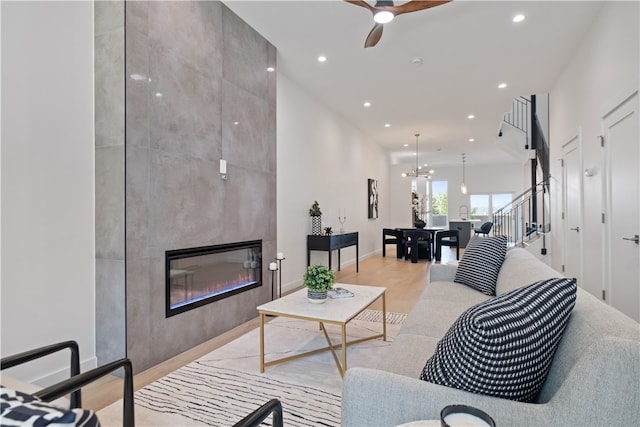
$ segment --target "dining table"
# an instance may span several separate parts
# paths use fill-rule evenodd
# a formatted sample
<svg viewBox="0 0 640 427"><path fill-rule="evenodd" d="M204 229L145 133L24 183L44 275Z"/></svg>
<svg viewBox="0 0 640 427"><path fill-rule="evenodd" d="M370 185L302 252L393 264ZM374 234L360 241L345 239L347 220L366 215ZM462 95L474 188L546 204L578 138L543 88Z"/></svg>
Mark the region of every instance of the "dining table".
<svg viewBox="0 0 640 427"><path fill-rule="evenodd" d="M396 230L402 231L404 239L396 243L398 245L405 245L405 241L408 242L410 249L410 258L412 263L417 263L419 258L426 259L430 261L433 257L435 253L435 235L437 232L445 229L445 227L439 226L426 226L422 228L396 228ZM420 257L419 242L425 240L428 242L427 251L425 256ZM404 253L404 247L400 250ZM407 255L405 252L405 259L407 259Z"/></svg>

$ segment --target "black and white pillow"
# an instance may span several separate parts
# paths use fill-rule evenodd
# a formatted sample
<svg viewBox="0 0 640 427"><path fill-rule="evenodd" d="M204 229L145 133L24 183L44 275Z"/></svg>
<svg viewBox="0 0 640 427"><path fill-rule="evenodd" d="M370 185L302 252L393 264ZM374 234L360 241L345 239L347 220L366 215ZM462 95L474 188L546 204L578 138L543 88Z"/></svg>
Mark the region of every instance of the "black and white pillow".
<svg viewBox="0 0 640 427"><path fill-rule="evenodd" d="M507 244L507 236L490 236L492 237L478 238L473 238L465 249L455 274L454 282L463 284L471 287L489 296L494 296L499 272L506 256Z"/></svg>
<svg viewBox="0 0 640 427"><path fill-rule="evenodd" d="M58 408L31 395L0 386L0 426L58 426L100 427L100 424L94 412L89 410L75 409L70 410Z"/></svg>
<svg viewBox="0 0 640 427"><path fill-rule="evenodd" d="M540 391L548 372L556 349L575 303L577 286L575 279L556 278L545 280L514 290L471 307L458 318L438 344L435 353L427 362L420 376L422 380L467 391L520 401L532 401Z"/></svg>

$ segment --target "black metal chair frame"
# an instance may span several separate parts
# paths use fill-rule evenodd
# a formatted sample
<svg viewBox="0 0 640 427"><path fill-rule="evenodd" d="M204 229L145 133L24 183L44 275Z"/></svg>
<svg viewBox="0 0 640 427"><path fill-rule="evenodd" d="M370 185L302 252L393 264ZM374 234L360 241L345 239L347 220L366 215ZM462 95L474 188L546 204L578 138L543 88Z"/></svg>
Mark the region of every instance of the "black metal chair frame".
<svg viewBox="0 0 640 427"><path fill-rule="evenodd" d="M265 419L273 413L272 424L273 427L283 427L283 414L281 402L276 399L272 399L234 425L233 427L259 427Z"/></svg>
<svg viewBox="0 0 640 427"><path fill-rule="evenodd" d="M71 395L70 402L72 409L81 408L81 388L90 383L120 368L124 368L123 411L123 427L134 427L135 423L134 412L133 387L133 378L132 365L129 359L125 358L95 368L84 373L80 373L79 350L77 342L73 341L65 341L16 354L0 359L0 370L4 370L48 355L69 348L71 352L70 367L70 378L31 394L45 402L50 402L66 395Z"/></svg>
<svg viewBox="0 0 640 427"><path fill-rule="evenodd" d="M459 260L460 247L459 246L459 230L445 230L436 232L435 243L435 261L441 261L441 254L442 246L456 247L456 259Z"/></svg>

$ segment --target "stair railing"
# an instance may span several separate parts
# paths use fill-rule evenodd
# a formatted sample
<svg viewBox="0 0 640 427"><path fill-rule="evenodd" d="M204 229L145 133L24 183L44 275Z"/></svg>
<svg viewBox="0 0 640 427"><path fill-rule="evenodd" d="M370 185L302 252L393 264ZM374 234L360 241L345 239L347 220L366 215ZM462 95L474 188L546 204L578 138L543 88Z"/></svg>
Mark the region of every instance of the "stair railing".
<svg viewBox="0 0 640 427"><path fill-rule="evenodd" d="M503 121L527 134L528 134L528 126L529 110L530 100L529 100L521 96L514 99L512 103L511 111L507 112L504 116Z"/></svg>
<svg viewBox="0 0 640 427"><path fill-rule="evenodd" d="M516 196L510 203L494 212L493 217L494 226L493 231L494 235L503 235L507 236L509 246L527 246L529 242L537 238L542 234L543 240L543 253L546 253L546 242L543 235L548 228L546 222L547 216L545 211L546 207L545 195L547 191L546 187L542 181L531 188ZM539 224L532 220L537 217L542 217L542 224ZM534 209L540 209L542 210L542 214L534 213Z"/></svg>

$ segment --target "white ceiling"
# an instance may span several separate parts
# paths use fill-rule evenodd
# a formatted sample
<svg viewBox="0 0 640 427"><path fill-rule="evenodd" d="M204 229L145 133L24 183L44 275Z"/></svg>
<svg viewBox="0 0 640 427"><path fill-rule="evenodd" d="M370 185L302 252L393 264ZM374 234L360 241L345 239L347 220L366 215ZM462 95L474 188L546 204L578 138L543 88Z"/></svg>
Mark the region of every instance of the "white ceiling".
<svg viewBox="0 0 640 427"><path fill-rule="evenodd" d="M314 1L258 1L228 0L224 3L278 49L278 71L297 83L318 100L339 113L388 151L392 162L415 164L415 133L420 133L420 161L435 167L460 163L461 152L466 152L469 165L514 161L501 147L497 136L503 116L516 96L547 93L595 18L602 3L591 1L492 1L456 0L438 7L399 16L385 27L381 41L373 48L364 49L364 41L373 24L371 13L364 8L336 0ZM519 12L527 17L522 23L515 23L511 20ZM423 58L423 65L411 64L414 57ZM320 54L328 56L324 64L316 60ZM502 82L509 84L505 90L496 88ZM363 108L364 101L371 101L372 107ZM475 114L475 119L467 119L468 114Z"/></svg>

